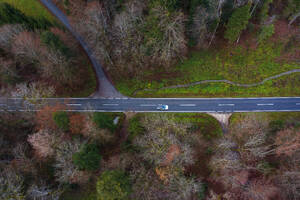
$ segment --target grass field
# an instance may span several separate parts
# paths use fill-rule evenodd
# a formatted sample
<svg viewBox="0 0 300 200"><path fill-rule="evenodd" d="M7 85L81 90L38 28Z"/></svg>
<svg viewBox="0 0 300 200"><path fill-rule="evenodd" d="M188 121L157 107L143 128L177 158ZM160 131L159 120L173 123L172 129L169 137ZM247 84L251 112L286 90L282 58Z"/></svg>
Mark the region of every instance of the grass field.
<svg viewBox="0 0 300 200"><path fill-rule="evenodd" d="M282 59L282 55L286 50L286 45L279 43L274 43L270 42L255 49L247 48L242 46L228 47L221 49L214 49L192 52L188 58L170 70L166 71L165 70L151 71L146 72L144 76L139 79L121 80L116 86L122 93L131 96L136 89L158 89L167 86L182 84L186 84L198 81L207 80L221 80L226 79L237 83L248 84L260 82L264 79L293 69L300 69L299 63L285 61L289 59ZM293 87L300 84L300 73L282 77L278 79L269 81L260 86L247 88L243 87L235 86L223 83L210 83L198 85L193 87L176 89L167 89L152 91L139 91L136 96L141 97L176 97L189 96L210 97L219 96L221 97L230 96L291 96L300 95L300 88ZM290 54L296 51L296 46L289 49Z"/></svg>
<svg viewBox="0 0 300 200"><path fill-rule="evenodd" d="M33 17L36 19L40 19L45 18L51 22L55 22L55 18L42 6L38 0L0 0L1 2L5 2L9 4L22 11L25 15Z"/></svg>

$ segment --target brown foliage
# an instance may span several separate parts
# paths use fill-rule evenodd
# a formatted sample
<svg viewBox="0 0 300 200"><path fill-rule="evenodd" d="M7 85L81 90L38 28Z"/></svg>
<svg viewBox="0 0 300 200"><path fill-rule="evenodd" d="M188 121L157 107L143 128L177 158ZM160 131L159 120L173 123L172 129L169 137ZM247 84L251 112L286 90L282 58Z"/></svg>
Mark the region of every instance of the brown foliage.
<svg viewBox="0 0 300 200"><path fill-rule="evenodd" d="M180 147L178 145L174 144L170 146L167 154L166 155L166 160L161 164L163 165L167 165L171 164L175 157L179 155L180 153Z"/></svg>
<svg viewBox="0 0 300 200"><path fill-rule="evenodd" d="M85 127L85 120L86 120L84 116L80 114L75 114L70 117L70 129L71 133L76 134L81 134Z"/></svg>
<svg viewBox="0 0 300 200"><path fill-rule="evenodd" d="M300 147L300 131L295 131L292 129L284 129L286 130L279 131L277 134L276 138L275 143L278 147L276 149L276 153L278 156L283 155L292 156Z"/></svg>
<svg viewBox="0 0 300 200"><path fill-rule="evenodd" d="M56 136L52 134L45 130L40 130L40 131L36 133L29 136L27 140L32 145L38 158L42 159L53 156L55 151L53 147L53 144L54 146L56 140Z"/></svg>
<svg viewBox="0 0 300 200"><path fill-rule="evenodd" d="M45 48L42 48L40 39L37 34L25 31L16 36L12 47L12 52L18 57L22 59L26 58L31 62L35 61L39 61L41 57L45 50Z"/></svg>
<svg viewBox="0 0 300 200"><path fill-rule="evenodd" d="M60 104L56 104L55 106L48 106L48 105L44 107L40 110L38 111L36 115L37 129L42 130L42 129L46 129L55 130L57 127L53 119L53 113L57 111L61 110L65 107L64 106Z"/></svg>

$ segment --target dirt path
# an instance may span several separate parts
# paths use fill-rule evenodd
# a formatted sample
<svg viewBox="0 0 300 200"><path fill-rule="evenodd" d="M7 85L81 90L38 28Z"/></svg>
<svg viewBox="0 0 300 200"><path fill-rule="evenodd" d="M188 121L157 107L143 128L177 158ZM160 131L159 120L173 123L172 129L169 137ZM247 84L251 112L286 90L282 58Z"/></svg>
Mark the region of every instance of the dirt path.
<svg viewBox="0 0 300 200"><path fill-rule="evenodd" d="M246 87L252 87L261 85L270 80L276 79L283 76L295 73L299 73L300 71L300 69L296 69L292 70L278 74L277 75L266 78L262 81L257 83L247 84L242 84L233 82L225 79L226 80L205 80L191 83L187 84L182 84L170 86L163 87L158 89L139 89L135 91L134 91L132 95L134 96L140 91L156 91L165 89L169 89L184 88L198 85L208 83L225 83L230 84L235 86Z"/></svg>

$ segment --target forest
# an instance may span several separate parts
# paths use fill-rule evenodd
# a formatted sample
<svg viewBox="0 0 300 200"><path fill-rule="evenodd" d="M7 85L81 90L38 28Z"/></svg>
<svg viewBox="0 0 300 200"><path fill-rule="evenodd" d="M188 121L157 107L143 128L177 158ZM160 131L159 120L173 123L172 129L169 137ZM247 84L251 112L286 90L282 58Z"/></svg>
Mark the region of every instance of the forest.
<svg viewBox="0 0 300 200"><path fill-rule="evenodd" d="M110 200L144 199L213 200L222 199L235 200L273 200L295 200L300 198L299 186L300 180L299 158L300 134L300 113L255 113L233 114L230 119L228 129L224 134L217 120L206 114L195 114L183 113L179 114L167 113L148 114L144 113L75 113L62 111L62 105L46 106L36 113L1 113L0 117L1 143L0 160L0 193L1 199L8 200L14 199L51 200Z"/></svg>

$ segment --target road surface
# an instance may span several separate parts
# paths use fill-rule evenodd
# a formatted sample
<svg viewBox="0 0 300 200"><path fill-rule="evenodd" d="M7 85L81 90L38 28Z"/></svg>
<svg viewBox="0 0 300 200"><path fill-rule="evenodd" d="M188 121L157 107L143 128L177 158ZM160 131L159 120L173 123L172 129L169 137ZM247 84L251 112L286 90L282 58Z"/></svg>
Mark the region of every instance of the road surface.
<svg viewBox="0 0 300 200"><path fill-rule="evenodd" d="M0 110L11 111L38 111L42 106L47 104L50 105L60 104L64 105L64 110L78 112L125 112L129 111L138 112L191 112L220 113L245 112L268 112L291 111L300 111L300 97L280 97L278 98L188 98L184 99L180 98L105 98L94 99L92 98L66 98L68 99L58 98L40 99L37 104L32 104L22 99L14 98L7 99L3 98L0 99ZM168 111L163 111L157 110L158 104L165 104L169 106Z"/></svg>

